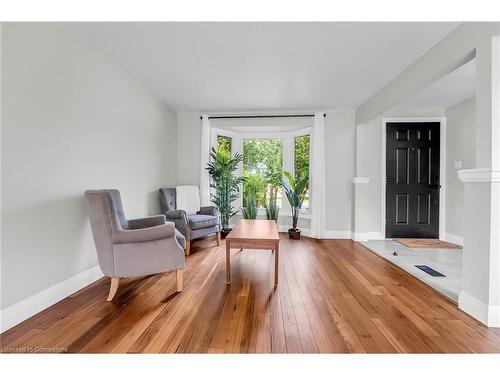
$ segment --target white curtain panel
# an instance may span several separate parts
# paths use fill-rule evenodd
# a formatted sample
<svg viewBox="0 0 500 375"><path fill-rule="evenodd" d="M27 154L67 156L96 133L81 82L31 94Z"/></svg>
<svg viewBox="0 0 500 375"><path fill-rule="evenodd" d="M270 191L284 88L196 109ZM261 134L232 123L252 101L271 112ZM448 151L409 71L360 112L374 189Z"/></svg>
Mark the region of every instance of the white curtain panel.
<svg viewBox="0 0 500 375"><path fill-rule="evenodd" d="M210 128L211 128L209 116L205 114L202 115L201 130L201 143L200 166L200 200L201 206L207 206L211 205L210 200L210 179L208 171L206 169L209 162L210 144Z"/></svg>
<svg viewBox="0 0 500 375"><path fill-rule="evenodd" d="M311 215L311 236L317 238L321 238L324 232L325 212L325 163L324 159L325 155L325 121L323 112L315 112L311 138L311 153L310 176Z"/></svg>

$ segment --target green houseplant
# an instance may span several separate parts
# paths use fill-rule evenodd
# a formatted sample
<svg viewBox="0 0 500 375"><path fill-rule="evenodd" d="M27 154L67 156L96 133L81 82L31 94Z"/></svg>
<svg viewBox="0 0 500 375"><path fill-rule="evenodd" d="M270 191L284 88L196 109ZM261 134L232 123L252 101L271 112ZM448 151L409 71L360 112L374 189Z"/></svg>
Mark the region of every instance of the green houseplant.
<svg viewBox="0 0 500 375"><path fill-rule="evenodd" d="M257 201L255 195L246 193L247 197L245 199L246 202L244 207L242 208L242 212L244 219L256 219L257 215Z"/></svg>
<svg viewBox="0 0 500 375"><path fill-rule="evenodd" d="M288 231L290 239L300 239L300 229L297 229L297 225L300 211L302 204L307 193L309 182L309 176L307 173L299 177L296 182L294 176L290 172L284 171L283 173L287 180L283 179L281 183L292 209L292 228Z"/></svg>
<svg viewBox="0 0 500 375"><path fill-rule="evenodd" d="M266 215L268 220L273 220L277 222L278 218L279 211L279 207L277 205L277 189L271 188L270 191L269 199L266 203Z"/></svg>
<svg viewBox="0 0 500 375"><path fill-rule="evenodd" d="M243 171L244 178L243 187L243 203L242 214L245 219L256 219L258 211L258 207L265 202L265 197L264 192L266 184L266 181L262 178L258 172L253 172Z"/></svg>
<svg viewBox="0 0 500 375"><path fill-rule="evenodd" d="M239 195L241 182L245 181L243 177L236 177L235 175L238 165L243 159L242 155L237 153L232 158L230 152L220 147L216 149L212 147L210 155L211 161L206 168L211 176L211 182L210 186L213 190L211 194L211 201L218 209L221 216L221 225L222 223L221 235L224 239L231 230L229 226L230 218L237 213L234 207L234 203Z"/></svg>

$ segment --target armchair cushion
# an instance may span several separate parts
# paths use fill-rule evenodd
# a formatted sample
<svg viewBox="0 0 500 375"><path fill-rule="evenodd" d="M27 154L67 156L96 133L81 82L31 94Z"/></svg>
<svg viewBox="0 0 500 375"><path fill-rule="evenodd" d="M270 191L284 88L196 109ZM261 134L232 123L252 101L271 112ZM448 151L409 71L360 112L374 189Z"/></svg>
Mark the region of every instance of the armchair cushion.
<svg viewBox="0 0 500 375"><path fill-rule="evenodd" d="M189 225L191 228L193 230L210 227L218 225L218 220L217 216L194 214L196 215L188 215L188 219Z"/></svg>
<svg viewBox="0 0 500 375"><path fill-rule="evenodd" d="M135 219L128 220L128 229L138 229L155 226L161 225L166 223L166 220L165 215L155 215L157 216L152 216L143 218Z"/></svg>
<svg viewBox="0 0 500 375"><path fill-rule="evenodd" d="M175 233L175 228L174 223L166 223L164 224L146 228L136 229L127 230L119 229L113 231L113 239L115 244L124 243L130 243L150 241L158 240L169 237L173 237Z"/></svg>
<svg viewBox="0 0 500 375"><path fill-rule="evenodd" d="M165 214L167 220L181 220L185 222L187 225L188 221L188 220L186 212L183 210L168 210L170 211L166 211Z"/></svg>
<svg viewBox="0 0 500 375"><path fill-rule="evenodd" d="M200 207L198 214L203 215L208 215L217 217L219 216L218 211L218 209L214 206L203 206L205 207Z"/></svg>

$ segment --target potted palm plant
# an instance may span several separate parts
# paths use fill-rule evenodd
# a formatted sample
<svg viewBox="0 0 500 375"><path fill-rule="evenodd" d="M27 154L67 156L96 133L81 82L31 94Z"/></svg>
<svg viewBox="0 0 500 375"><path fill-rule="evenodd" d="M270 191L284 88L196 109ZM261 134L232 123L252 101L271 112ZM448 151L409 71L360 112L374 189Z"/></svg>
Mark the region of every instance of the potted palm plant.
<svg viewBox="0 0 500 375"><path fill-rule="evenodd" d="M307 193L309 182L309 176L310 175L306 174L300 177L296 181L293 175L289 172L283 172L283 173L287 179L287 181L283 178L281 183L292 209L292 228L288 231L290 239L300 239L300 229L297 229L297 225L300 211L302 204Z"/></svg>
<svg viewBox="0 0 500 375"><path fill-rule="evenodd" d="M229 226L230 218L237 213L234 207L234 203L239 196L240 186L244 179L243 177L236 177L235 175L238 165L243 159L242 155L237 153L232 158L229 151L219 147L216 149L212 147L210 155L211 161L206 168L211 176L211 182L210 187L213 189L211 195L211 202L218 208L221 218L221 237L224 239L231 230Z"/></svg>

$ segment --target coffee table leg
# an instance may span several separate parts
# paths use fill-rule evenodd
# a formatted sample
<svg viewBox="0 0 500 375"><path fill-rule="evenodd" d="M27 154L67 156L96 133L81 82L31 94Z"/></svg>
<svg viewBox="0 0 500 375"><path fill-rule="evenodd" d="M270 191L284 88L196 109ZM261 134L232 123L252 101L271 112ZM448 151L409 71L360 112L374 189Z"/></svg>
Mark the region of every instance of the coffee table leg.
<svg viewBox="0 0 500 375"><path fill-rule="evenodd" d="M227 284L230 284L231 280L230 269L230 240L227 240L226 238L226 280Z"/></svg>
<svg viewBox="0 0 500 375"><path fill-rule="evenodd" d="M279 264L279 242L277 242L275 246L275 252L274 250L275 256L275 263L274 280L274 286L277 287L278 285Z"/></svg>

